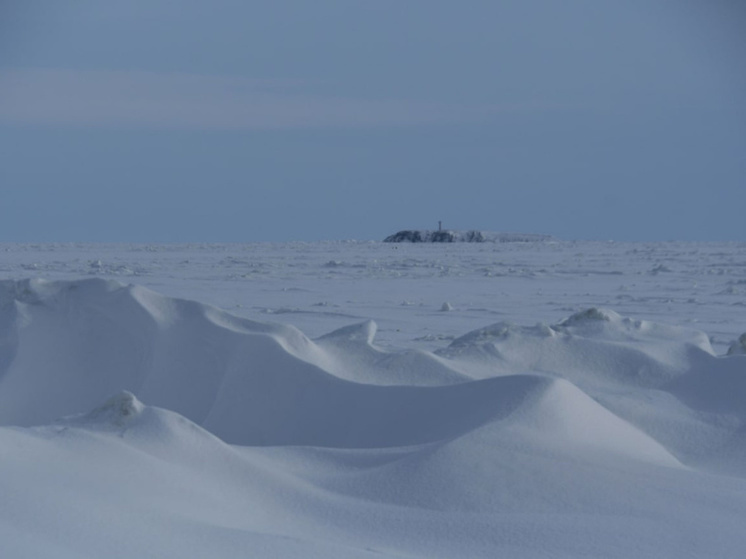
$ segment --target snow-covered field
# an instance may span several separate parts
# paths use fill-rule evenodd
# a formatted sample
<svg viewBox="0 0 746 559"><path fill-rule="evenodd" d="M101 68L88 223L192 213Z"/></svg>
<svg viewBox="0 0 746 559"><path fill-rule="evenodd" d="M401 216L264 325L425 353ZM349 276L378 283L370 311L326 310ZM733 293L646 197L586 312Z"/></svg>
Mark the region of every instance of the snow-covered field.
<svg viewBox="0 0 746 559"><path fill-rule="evenodd" d="M466 244L391 244L364 242L222 245L0 245L0 558L181 557L423 557L742 557L746 555L746 339L746 266L746 243L621 243L544 241Z"/></svg>

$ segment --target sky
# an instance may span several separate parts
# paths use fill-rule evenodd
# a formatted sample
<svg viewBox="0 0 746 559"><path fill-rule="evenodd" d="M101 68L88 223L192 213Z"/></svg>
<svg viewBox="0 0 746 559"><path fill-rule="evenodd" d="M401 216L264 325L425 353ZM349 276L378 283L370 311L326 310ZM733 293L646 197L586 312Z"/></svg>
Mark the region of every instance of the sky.
<svg viewBox="0 0 746 559"><path fill-rule="evenodd" d="M123 3L94 0L4 0L0 5L0 242L236 242L382 238L400 229L438 227L549 234L562 239L746 241L746 4L738 0L462 0L256 0L129 0Z"/></svg>

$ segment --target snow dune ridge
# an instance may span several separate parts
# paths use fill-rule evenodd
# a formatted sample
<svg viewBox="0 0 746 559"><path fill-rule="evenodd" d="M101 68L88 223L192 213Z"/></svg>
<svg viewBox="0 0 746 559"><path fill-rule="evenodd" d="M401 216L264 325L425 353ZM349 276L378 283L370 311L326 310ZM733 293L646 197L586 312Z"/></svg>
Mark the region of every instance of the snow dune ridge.
<svg viewBox="0 0 746 559"><path fill-rule="evenodd" d="M718 390L740 395L744 386L737 374L717 374L723 360L714 356L705 334L623 317L612 311L591 308L552 326L523 327L502 323L468 333L437 353L384 351L374 345L376 326L372 321L346 327L313 341L291 326L247 320L198 302L168 298L142 287L96 279L67 282L32 280L0 282L0 303L4 318L0 331L0 423L8 425L42 424L91 409L122 389L151 404L177 412L230 443L249 445L303 445L344 448L378 448L417 445L447 440L508 417L556 417L544 426L567 424L566 435L578 438L592 431L584 426L599 425L640 431L638 439L654 435L643 454L647 456L658 434L655 422L633 414L617 401L606 402L608 390L663 390L696 409L704 406L691 388L709 367L723 384ZM678 443L683 433L662 433L674 455L660 447L669 464L693 451ZM535 408L538 392L554 407ZM709 412L718 404L707 400Z"/></svg>
<svg viewBox="0 0 746 559"><path fill-rule="evenodd" d="M521 326L503 322L467 333L436 352L384 350L376 345L374 321L350 325L313 340L292 326L251 321L197 302L167 297L138 286L93 279L76 281L0 281L0 497L0 538L15 557L93 557L118 549L119 556L428 557L558 556L658 557L663 544L676 557L692 552L690 538L705 542L710 556L736 557L746 544L741 528L746 472L746 354L715 355L705 334L590 308L552 325Z"/></svg>

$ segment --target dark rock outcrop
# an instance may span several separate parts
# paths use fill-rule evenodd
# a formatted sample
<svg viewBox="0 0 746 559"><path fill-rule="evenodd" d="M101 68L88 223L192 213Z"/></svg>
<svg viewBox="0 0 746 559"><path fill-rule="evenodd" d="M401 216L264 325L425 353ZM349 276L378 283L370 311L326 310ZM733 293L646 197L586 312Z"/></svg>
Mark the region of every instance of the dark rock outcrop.
<svg viewBox="0 0 746 559"><path fill-rule="evenodd" d="M532 242L553 240L551 236L536 234L492 233L475 230L462 231L446 230L403 230L385 238L383 242L394 243L410 242L415 243L442 243L465 242L475 243L490 242Z"/></svg>
<svg viewBox="0 0 746 559"><path fill-rule="evenodd" d="M404 230L398 232L393 235L386 237L383 242L425 242L420 231L410 230Z"/></svg>
<svg viewBox="0 0 746 559"><path fill-rule="evenodd" d="M475 230L463 232L448 230L427 231L415 230L402 230L384 239L384 242L397 243L403 242L422 243L442 243L465 242L484 242L486 239L483 233Z"/></svg>

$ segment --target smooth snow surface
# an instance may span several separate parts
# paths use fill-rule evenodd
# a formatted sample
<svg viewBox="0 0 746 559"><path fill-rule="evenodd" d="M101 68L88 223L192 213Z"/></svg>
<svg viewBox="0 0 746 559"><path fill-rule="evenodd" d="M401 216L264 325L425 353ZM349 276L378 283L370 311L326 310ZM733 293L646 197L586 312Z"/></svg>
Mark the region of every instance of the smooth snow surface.
<svg viewBox="0 0 746 559"><path fill-rule="evenodd" d="M478 246L385 245L381 243L191 247L5 246L4 279L0 284L0 556L18 558L181 557L445 557L742 557L746 551L746 331L746 247L742 245L613 245L551 241ZM268 314L293 322L298 317L312 337L292 325L262 321ZM553 308L537 325L523 320ZM714 325L717 335L692 327L696 324ZM22 279L31 269L43 277Z"/></svg>

